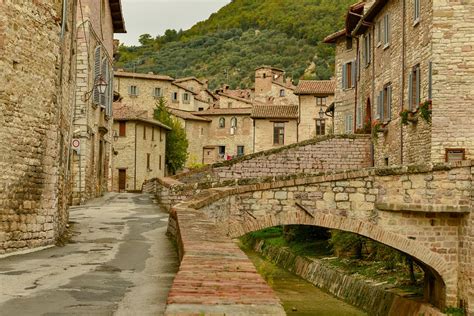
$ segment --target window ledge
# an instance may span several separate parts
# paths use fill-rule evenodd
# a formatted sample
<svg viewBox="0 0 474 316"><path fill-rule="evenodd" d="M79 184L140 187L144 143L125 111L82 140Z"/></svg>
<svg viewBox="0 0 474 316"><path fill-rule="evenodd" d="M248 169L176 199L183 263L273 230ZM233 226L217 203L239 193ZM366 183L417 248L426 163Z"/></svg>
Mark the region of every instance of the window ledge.
<svg viewBox="0 0 474 316"><path fill-rule="evenodd" d="M388 43L384 45L383 48L385 50L389 48L390 47L390 43Z"/></svg>
<svg viewBox="0 0 474 316"><path fill-rule="evenodd" d="M129 97L134 98L138 97L138 94L129 94Z"/></svg>
<svg viewBox="0 0 474 316"><path fill-rule="evenodd" d="M416 18L418 19L414 20L413 25L415 27L420 24L421 19L420 18Z"/></svg>
<svg viewBox="0 0 474 316"><path fill-rule="evenodd" d="M382 44L382 42L378 42L376 46L377 48L381 46Z"/></svg>

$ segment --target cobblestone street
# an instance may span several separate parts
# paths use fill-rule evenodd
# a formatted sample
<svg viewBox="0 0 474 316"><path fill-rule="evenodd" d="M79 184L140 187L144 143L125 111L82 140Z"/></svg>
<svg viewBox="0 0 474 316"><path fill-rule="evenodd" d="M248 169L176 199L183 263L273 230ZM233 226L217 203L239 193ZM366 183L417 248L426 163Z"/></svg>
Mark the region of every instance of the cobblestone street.
<svg viewBox="0 0 474 316"><path fill-rule="evenodd" d="M150 315L158 315L163 313L169 289L178 267L178 258L172 242L165 236L168 215L159 209L148 195L136 194L108 194L104 197L94 200L83 206L71 208L70 219L72 238L64 247L54 247L26 254L0 258L0 315L6 315Z"/></svg>

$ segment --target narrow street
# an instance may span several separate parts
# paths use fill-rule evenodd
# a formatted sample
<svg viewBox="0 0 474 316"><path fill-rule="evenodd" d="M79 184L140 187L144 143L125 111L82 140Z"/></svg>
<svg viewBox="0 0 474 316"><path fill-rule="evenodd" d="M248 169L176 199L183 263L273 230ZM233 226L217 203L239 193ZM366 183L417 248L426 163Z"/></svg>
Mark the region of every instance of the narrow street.
<svg viewBox="0 0 474 316"><path fill-rule="evenodd" d="M69 243L62 247L55 247L28 254L0 258L0 315L160 315L164 311L167 295L178 266L178 258L172 242L165 236L167 224L168 215L157 206L149 195L137 194L108 194L104 197L94 200L83 206L71 208L70 219L73 235Z"/></svg>

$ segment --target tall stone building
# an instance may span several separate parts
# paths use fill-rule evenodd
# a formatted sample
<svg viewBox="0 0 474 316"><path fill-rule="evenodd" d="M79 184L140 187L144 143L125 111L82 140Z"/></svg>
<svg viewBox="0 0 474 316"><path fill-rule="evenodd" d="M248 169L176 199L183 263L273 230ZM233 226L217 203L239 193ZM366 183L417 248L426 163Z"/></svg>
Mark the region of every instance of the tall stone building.
<svg viewBox="0 0 474 316"><path fill-rule="evenodd" d="M67 208L68 184L71 174L69 155L72 129L72 117L75 77L76 8L74 1L30 1L27 6L18 1L0 1L0 167L2 171L0 178L0 254L52 244L64 231L68 218Z"/></svg>
<svg viewBox="0 0 474 316"><path fill-rule="evenodd" d="M82 204L85 200L99 196L111 188L112 113L113 91L113 67L114 49L113 34L125 32L120 0L81 0L77 9L77 86L74 113L74 139L80 143L80 148L73 153L73 187L72 204ZM99 83L107 83L105 93L100 93Z"/></svg>

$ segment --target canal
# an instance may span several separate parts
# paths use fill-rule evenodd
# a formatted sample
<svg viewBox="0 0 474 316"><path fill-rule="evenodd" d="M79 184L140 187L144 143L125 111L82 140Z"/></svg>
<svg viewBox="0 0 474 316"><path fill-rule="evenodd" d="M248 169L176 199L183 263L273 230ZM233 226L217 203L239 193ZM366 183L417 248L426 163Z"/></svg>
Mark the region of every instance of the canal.
<svg viewBox="0 0 474 316"><path fill-rule="evenodd" d="M310 283L297 276L292 274L268 261L252 250L243 249L256 267L259 272L273 289L280 299L288 315L303 316L310 315L315 316L352 316L367 315L366 313L332 296L319 289Z"/></svg>

